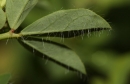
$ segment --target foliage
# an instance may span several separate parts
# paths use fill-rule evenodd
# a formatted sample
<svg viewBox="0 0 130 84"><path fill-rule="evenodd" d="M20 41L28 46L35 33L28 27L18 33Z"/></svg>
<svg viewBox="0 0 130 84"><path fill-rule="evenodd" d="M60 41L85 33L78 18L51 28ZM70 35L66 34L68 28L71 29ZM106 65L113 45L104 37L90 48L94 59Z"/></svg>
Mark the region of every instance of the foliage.
<svg viewBox="0 0 130 84"><path fill-rule="evenodd" d="M0 11L0 20L1 18L0 26L1 30L0 31L5 31L0 34L0 40L4 39L13 38L17 38L20 44L29 50L36 55L43 58L43 57L48 59L70 70L75 71L84 75L86 75L86 72L85 67L80 59L75 52L66 46L56 42L54 42L49 39L45 39L45 38L52 37L56 37L64 39L65 38L69 38L77 36L84 36L84 34L89 34L94 31L106 30L107 29L111 30L111 28L109 24L101 17L95 13L87 9L75 9L61 10L50 14L34 22L20 31L18 33L17 31L24 20L33 7L35 6L38 1L39 0L28 0L24 1L18 0L7 0L5 8L1 8ZM9 31L4 30L8 27ZM4 12L6 12L6 16L5 14ZM8 22L8 26L7 23L5 22ZM6 20L7 17L7 21Z"/></svg>

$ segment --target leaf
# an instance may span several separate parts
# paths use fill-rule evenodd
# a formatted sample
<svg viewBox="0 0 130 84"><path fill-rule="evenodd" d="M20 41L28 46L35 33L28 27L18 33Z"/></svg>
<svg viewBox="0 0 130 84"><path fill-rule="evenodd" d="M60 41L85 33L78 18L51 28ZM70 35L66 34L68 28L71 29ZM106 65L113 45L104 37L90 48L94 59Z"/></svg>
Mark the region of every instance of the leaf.
<svg viewBox="0 0 130 84"><path fill-rule="evenodd" d="M85 68L79 57L78 57L76 53L67 47L63 45L50 41L40 39L34 38L28 38L28 40L19 40L19 41L23 46L31 51L37 55L35 56L39 56L47 58L52 61L61 65L67 68L68 69L80 72L83 74L86 74ZM34 51L35 49L35 53ZM34 40L31 40L32 39ZM29 46L31 47L28 47Z"/></svg>
<svg viewBox="0 0 130 84"><path fill-rule="evenodd" d="M56 36L71 37L94 31L105 29L111 29L110 25L102 18L98 15L91 11L87 9L71 9L69 10L62 10L55 12L40 19L36 21L22 30L21 33L21 34L25 36L30 35L38 35L36 34L43 36Z"/></svg>
<svg viewBox="0 0 130 84"><path fill-rule="evenodd" d="M6 0L0 0L0 7L3 8L4 8L5 4L6 4Z"/></svg>
<svg viewBox="0 0 130 84"><path fill-rule="evenodd" d="M17 29L20 25L31 10L36 4L38 0L7 0L6 5L6 11L7 17L9 24L12 29Z"/></svg>
<svg viewBox="0 0 130 84"><path fill-rule="evenodd" d="M6 17L4 11L3 12L2 8L0 8L0 29L4 26L6 19Z"/></svg>
<svg viewBox="0 0 130 84"><path fill-rule="evenodd" d="M10 78L10 74L3 74L5 75L0 75L0 84L8 84Z"/></svg>

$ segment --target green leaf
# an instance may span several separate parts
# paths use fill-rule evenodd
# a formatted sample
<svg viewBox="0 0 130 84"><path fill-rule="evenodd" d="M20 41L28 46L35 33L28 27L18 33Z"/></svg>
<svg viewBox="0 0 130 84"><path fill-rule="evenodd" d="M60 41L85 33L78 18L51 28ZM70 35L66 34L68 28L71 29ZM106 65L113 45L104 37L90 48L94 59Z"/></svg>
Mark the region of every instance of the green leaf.
<svg viewBox="0 0 130 84"><path fill-rule="evenodd" d="M101 17L93 12L87 9L71 9L69 10L62 10L55 12L40 19L36 21L22 30L21 33L21 34L25 36L28 35L38 35L36 34L43 36L48 36L49 33L49 36L63 36L64 34L64 37L71 37L94 31L105 29L111 29L110 25Z"/></svg>
<svg viewBox="0 0 130 84"><path fill-rule="evenodd" d="M7 17L9 24L12 29L17 29L20 25L31 10L36 4L38 0L7 0L6 3L6 11Z"/></svg>
<svg viewBox="0 0 130 84"><path fill-rule="evenodd" d="M0 7L3 8L4 8L5 4L6 4L6 0L0 0Z"/></svg>
<svg viewBox="0 0 130 84"><path fill-rule="evenodd" d="M33 52L33 54L36 54L36 56L39 56L47 58L52 61L61 65L67 68L68 69L80 72L83 74L86 74L85 68L79 57L78 57L76 53L67 47L65 46L54 42L41 39L33 38L30 39L29 37L28 40L19 40L20 43L26 48ZM32 39L34 40L31 40Z"/></svg>
<svg viewBox="0 0 130 84"><path fill-rule="evenodd" d="M4 12L0 7L0 29L4 26L6 19L6 17Z"/></svg>
<svg viewBox="0 0 130 84"><path fill-rule="evenodd" d="M8 84L10 78L10 74L3 74L5 75L0 75L0 84Z"/></svg>

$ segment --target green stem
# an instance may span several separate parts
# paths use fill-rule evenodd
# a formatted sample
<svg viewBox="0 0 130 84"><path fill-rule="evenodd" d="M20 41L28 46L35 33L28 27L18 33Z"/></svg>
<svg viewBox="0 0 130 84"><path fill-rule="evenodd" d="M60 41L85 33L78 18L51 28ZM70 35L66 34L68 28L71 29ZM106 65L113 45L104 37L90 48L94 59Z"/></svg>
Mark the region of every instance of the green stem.
<svg viewBox="0 0 130 84"><path fill-rule="evenodd" d="M10 33L12 32L8 32L6 33L0 34L0 40L4 39L13 38L18 38L22 36L20 34Z"/></svg>

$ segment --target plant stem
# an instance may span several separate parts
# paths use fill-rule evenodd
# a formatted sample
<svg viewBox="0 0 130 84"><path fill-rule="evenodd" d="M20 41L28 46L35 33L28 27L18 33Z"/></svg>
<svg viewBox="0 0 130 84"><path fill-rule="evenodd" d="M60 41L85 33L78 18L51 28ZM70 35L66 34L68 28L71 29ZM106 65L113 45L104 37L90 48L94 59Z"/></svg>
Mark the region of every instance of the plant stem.
<svg viewBox="0 0 130 84"><path fill-rule="evenodd" d="M1 34L0 35L0 40L4 39L13 38L18 38L22 36L19 34L11 33L9 30L9 32Z"/></svg>

